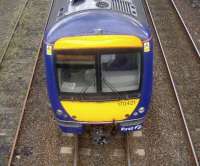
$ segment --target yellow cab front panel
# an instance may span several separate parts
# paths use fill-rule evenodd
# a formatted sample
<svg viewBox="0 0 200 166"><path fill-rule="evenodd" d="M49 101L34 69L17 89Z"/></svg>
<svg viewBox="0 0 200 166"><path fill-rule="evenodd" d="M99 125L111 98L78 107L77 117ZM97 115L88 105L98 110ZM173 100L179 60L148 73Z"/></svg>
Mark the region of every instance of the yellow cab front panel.
<svg viewBox="0 0 200 166"><path fill-rule="evenodd" d="M133 113L139 102L139 99L135 98L133 99L124 100L104 101L100 101L102 102L96 101L88 102L80 101L73 101L61 100L61 104L67 113L75 120L81 122L94 122L92 123L121 121L126 119ZM70 51L75 50L103 49L115 49L119 48L123 49L138 48L142 48L143 44L141 40L135 36L121 35L99 35L95 36L90 36L68 37L62 38L56 41L53 48L56 52L62 51L66 52L70 50ZM63 60L65 55L61 56ZM69 56L65 57L69 60Z"/></svg>

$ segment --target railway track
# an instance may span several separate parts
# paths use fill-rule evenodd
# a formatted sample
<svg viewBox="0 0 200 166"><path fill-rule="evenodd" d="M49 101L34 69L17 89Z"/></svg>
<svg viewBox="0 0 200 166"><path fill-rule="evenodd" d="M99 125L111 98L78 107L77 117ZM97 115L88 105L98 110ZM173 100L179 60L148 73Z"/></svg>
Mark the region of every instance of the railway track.
<svg viewBox="0 0 200 166"><path fill-rule="evenodd" d="M18 1L12 2L12 5L16 5L16 9L19 7L17 3L19 3L23 6L18 10L20 10L19 15L12 18L17 18L13 27L10 34L3 29L1 32L6 32L7 38L2 42L3 46L0 53L0 96L1 94L0 103L0 141L0 165L7 165L12 143L17 127L16 127L19 120L19 117L26 91L28 87L28 83L30 79L32 68L34 64L35 56L35 52L39 44L38 37L40 38L42 31L45 17L39 17L35 19L36 12L40 16L45 16L48 11L48 0L41 2L34 0L27 0L25 1ZM9 16L7 22L12 21ZM34 19L34 25L32 25L32 21L30 21ZM40 12L40 7L44 9ZM10 12L6 15L10 16ZM2 0L0 3L4 3ZM3 25L0 26L4 27Z"/></svg>
<svg viewBox="0 0 200 166"><path fill-rule="evenodd" d="M108 164L113 166L113 164L109 159L114 156L116 156L114 165L126 165L128 162L127 158L131 157L129 161L133 161L138 165L148 165L153 163L155 165L191 165L188 149L187 141L182 131L185 128L175 128L169 132L168 130L174 122L169 122L169 114L161 114L159 118L163 119L163 124L154 121L154 117L160 113L156 113L148 118L149 118L148 126L145 126L145 141L139 137L139 141L134 144L135 139L129 138L127 142L126 138L118 136L117 144L115 138L113 137L111 142L115 141L115 145L109 145L101 147L92 145L91 139L89 139L84 135L80 137L68 135L69 136L63 136L59 134L55 123L52 118L52 113L48 105L48 101L46 92L46 88L44 75L40 75L43 73L43 66L41 54L35 68L35 74L32 81L27 98L23 108L24 112L21 123L20 131L15 146L13 146L13 155L10 159L10 165L52 165L99 165L97 164L105 165L105 159L112 163ZM140 157L140 162L139 162L133 158L137 155L133 151L135 146L141 147L138 142L145 142L146 139L147 143L145 148L146 154L142 153L148 158L150 158L151 154L156 157L160 157L165 163L154 161L150 159L145 159ZM172 139L176 144L171 144L162 140L160 142L165 149L159 149L158 144L148 144L148 142L153 142L155 137L156 143L160 138L168 139L168 135L171 135ZM169 106L158 96L155 100L151 109L158 108L157 103L162 104L165 113ZM173 156L172 151L182 154L182 150L187 152L175 161L169 161L177 158ZM156 134L152 136L151 133L154 130L153 125L160 129L163 135ZM171 115L176 118L180 116L176 115L177 108L175 108L175 111L171 111ZM159 76L168 75L168 73L162 73L161 71L157 71ZM160 85L156 85L160 94L163 91ZM157 152L148 150L153 147L156 149L162 150ZM172 145L168 150L163 144ZM174 106L177 102L170 98L170 102L174 102ZM165 156L166 154L172 158L167 159ZM166 80L162 85L168 84ZM125 153L127 148L130 153ZM180 126L176 121L175 125ZM166 96L164 100L169 100ZM156 76L157 80L161 79ZM164 89L169 91L173 91L168 89ZM180 136L176 136L177 132ZM127 143L130 145L126 147ZM114 152L110 150L113 148ZM181 121L178 118L177 121ZM187 163L183 163L187 160Z"/></svg>
<svg viewBox="0 0 200 166"><path fill-rule="evenodd" d="M17 140L21 126L23 118L26 105L27 100L30 92L31 86L35 72L39 57L41 55L43 39L44 34L43 34L41 39L39 48L37 53L36 56L34 64L32 71L31 77L29 82L25 97L25 99L23 103L22 108L19 119L15 135L12 145L11 151L9 156L8 165L9 166L11 165L12 160L14 153L15 148L17 141ZM54 1L52 0L50 7L48 17L47 15L47 20L45 25L44 28L46 28L46 26L48 22L48 20L52 6ZM11 39L13 36L17 26L19 23L19 21L16 23L16 27L14 29L13 34L12 32ZM20 20L21 17L23 12L22 11L19 17L19 20ZM25 5L23 9L24 12L24 9L28 2L28 0L27 0ZM8 43L6 50L7 50L9 45ZM44 32L45 29L42 31ZM3 61L3 58L2 59Z"/></svg>
<svg viewBox="0 0 200 166"><path fill-rule="evenodd" d="M79 144L79 140L78 135L75 136L74 147L74 151L73 162L73 166L78 166L79 156L78 158L79 154L79 150L78 146Z"/></svg>
<svg viewBox="0 0 200 166"><path fill-rule="evenodd" d="M186 23L184 19L181 14L181 13L174 0L171 0L171 2L173 5L176 11L176 12L180 19L189 37L194 47L194 49L195 49L197 54L196 54L200 59L200 46L199 49L196 43L199 41L196 40L195 42L195 39L193 39L192 35L189 28ZM200 2L197 3L200 5ZM192 30L195 31L195 29Z"/></svg>
<svg viewBox="0 0 200 166"><path fill-rule="evenodd" d="M186 75L185 73L181 73L181 71L173 68L173 60L179 60L181 55L180 53L172 55L173 50L176 49L181 48L179 44L176 43L176 46L172 47L172 44L168 43L176 39L176 35L172 32L178 32L180 25L175 26L179 28L174 28L172 31L171 25L169 26L170 22L168 22L166 12L170 13L170 17L172 14L175 19L173 23L179 24L180 20L184 27L182 30L182 34L180 35L182 40L187 40L184 42L192 41L192 44L187 44L183 43L188 46L181 49L182 53L188 52L193 53L186 56L192 61L194 61L194 66L191 66L193 71L189 70L188 64L180 62L179 67L186 67L185 72L189 72L191 74L195 71L198 71L199 67L199 59L192 58L192 54L195 54L195 50L199 57L199 52L197 47L194 42L185 24L183 19L177 9L174 2L172 1L175 10L170 6L169 1L164 3L160 2L161 5L159 7L159 3L153 2L149 2L145 0L155 31L161 48L162 54L164 58L170 78L171 82L176 98L184 125L193 156L196 165L199 166L199 159L200 153L195 151L198 147L200 143L196 140L199 138L199 133L194 134L194 130L199 128L197 121L199 118L198 112L199 102L194 98L199 99L199 95L195 94L195 90L198 94L198 87L199 80L194 81L194 85L195 89L193 92L188 88L188 84L182 85L181 83L184 83L184 79L189 79L194 80L199 77L196 75L190 78L191 75ZM163 14L166 14L164 19L162 18L158 18L159 16L153 13L152 14L151 6L154 10L158 9L163 11ZM189 107L191 107L193 115L189 117L188 112ZM169 38L166 34L170 32L174 34ZM187 98L190 100L186 100L186 103L182 101ZM181 80L181 74L185 76ZM177 56L177 58L172 58L172 56ZM162 21L162 25L158 23ZM181 90L180 86L184 86ZM188 104L192 102L192 105ZM177 72L177 75L174 73ZM190 61L185 60L188 62ZM185 93L183 92L188 91Z"/></svg>
<svg viewBox="0 0 200 166"><path fill-rule="evenodd" d="M15 30L25 8L27 4L27 0L16 0L15 2L5 1L7 0L2 0L0 3L0 9L1 13L0 20L1 23L0 28L0 41L1 39L0 48L0 56L1 62L4 55L5 55L6 49L8 46Z"/></svg>
<svg viewBox="0 0 200 166"><path fill-rule="evenodd" d="M8 39L5 43L3 47L1 48L0 55L0 65L2 64L3 58L4 58L9 47L9 45L11 42L13 36L19 23L25 9L27 5L29 0L25 0L24 3L19 12L19 14L16 20L13 28L9 35Z"/></svg>
<svg viewBox="0 0 200 166"><path fill-rule="evenodd" d="M90 165L91 163L94 165L111 165L115 164L116 166L116 159L122 165L133 166L133 164L131 160L130 137L129 139L130 135L128 134L124 135L119 139L123 139L120 141L118 141L118 147L121 142L123 144L123 148L121 149L114 149L117 147L112 144L110 147L110 145L97 145L91 144L91 138L87 137L89 138L86 138L87 136L84 138L80 136L74 136L74 140L73 157L73 166L86 165ZM87 142L87 147L80 144L84 142L82 141ZM103 155L106 153L104 151L109 152L107 151L111 151L105 155L107 156ZM108 146L109 146L110 150L106 149L107 147ZM88 143L90 144L88 147ZM109 140L112 141L114 140ZM113 150L112 148L113 146Z"/></svg>

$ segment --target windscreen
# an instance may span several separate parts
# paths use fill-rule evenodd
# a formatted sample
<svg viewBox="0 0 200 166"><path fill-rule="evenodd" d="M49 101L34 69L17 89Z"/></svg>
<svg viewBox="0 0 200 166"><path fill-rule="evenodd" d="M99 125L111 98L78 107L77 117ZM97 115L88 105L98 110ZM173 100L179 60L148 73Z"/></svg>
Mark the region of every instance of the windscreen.
<svg viewBox="0 0 200 166"><path fill-rule="evenodd" d="M140 83L141 62L141 56L139 52L135 52L137 53L117 54L109 54L101 55L101 61L102 81L102 92L110 92L114 91L114 90L119 92L128 91L135 91L139 89Z"/></svg>
<svg viewBox="0 0 200 166"><path fill-rule="evenodd" d="M91 93L95 93L96 91L96 77L95 60L95 56L91 55L58 55L57 58L57 71L59 88L61 92L78 93L84 93L86 92Z"/></svg>
<svg viewBox="0 0 200 166"><path fill-rule="evenodd" d="M138 91L140 87L141 67L141 63L142 55L141 51L135 51L130 53L102 53L104 54L99 53L92 55L57 55L56 61L57 75L59 88L61 93L74 93L79 94L88 93L95 94L114 93Z"/></svg>

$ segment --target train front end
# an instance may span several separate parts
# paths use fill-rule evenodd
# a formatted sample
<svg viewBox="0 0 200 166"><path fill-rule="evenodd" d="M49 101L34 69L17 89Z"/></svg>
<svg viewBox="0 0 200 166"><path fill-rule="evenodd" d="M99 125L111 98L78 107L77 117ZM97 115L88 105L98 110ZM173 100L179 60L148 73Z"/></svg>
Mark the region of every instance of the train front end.
<svg viewBox="0 0 200 166"><path fill-rule="evenodd" d="M113 125L117 127L119 131L126 132L140 130L142 127L146 113L147 113L152 91L153 55L153 49L151 35L146 27L142 27L137 21L126 19L128 18L115 12L96 12L92 11L79 15L75 15L72 19L68 20L67 19L56 25L47 33L45 41L44 50L46 65L48 92L51 104L58 124L62 131L66 133L83 133L85 125ZM113 23L111 28L109 20ZM84 19L88 21L86 25Z"/></svg>

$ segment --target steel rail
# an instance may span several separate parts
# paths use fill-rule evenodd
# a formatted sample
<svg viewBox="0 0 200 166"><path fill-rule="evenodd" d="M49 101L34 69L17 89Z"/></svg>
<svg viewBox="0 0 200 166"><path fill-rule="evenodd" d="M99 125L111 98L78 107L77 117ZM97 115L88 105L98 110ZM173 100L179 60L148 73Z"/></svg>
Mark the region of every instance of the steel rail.
<svg viewBox="0 0 200 166"><path fill-rule="evenodd" d="M125 136L125 141L126 145L125 146L126 156L127 166L132 166L131 161L131 156L130 152L131 152L130 148L129 139L129 135L128 132Z"/></svg>
<svg viewBox="0 0 200 166"><path fill-rule="evenodd" d="M78 153L79 149L78 148L79 140L78 135L75 135L74 149L73 163L73 166L78 166Z"/></svg>
<svg viewBox="0 0 200 166"><path fill-rule="evenodd" d="M43 32L42 38L40 42L40 45L36 55L36 60L35 58L34 66L32 71L31 78L29 82L28 88L26 94L23 104L22 109L19 120L17 127L17 131L16 131L14 139L12 145L11 151L9 156L8 165L9 166L13 165L12 164L12 162L14 154L15 149L17 142L21 127L23 119L25 112L26 104L28 100L34 77L34 76L38 62L42 49L43 40L44 36L44 34ZM44 32L45 30L49 20L49 15L50 17L51 10L53 6L54 0L52 0L50 7L49 13L48 14L48 18L44 27Z"/></svg>
<svg viewBox="0 0 200 166"><path fill-rule="evenodd" d="M14 152L16 145L19 134L21 127L22 121L24 116L26 105L30 92L34 76L34 75L36 68L40 53L41 53L41 48L42 44L40 44L40 48L38 52L37 53L37 57L35 61L34 66L32 73L30 83L29 81L28 89L26 94L25 99L23 103L22 109L19 120L17 127L17 130L13 141L11 150L8 163L8 166L11 166L12 161L14 153Z"/></svg>
<svg viewBox="0 0 200 166"><path fill-rule="evenodd" d="M0 57L0 65L1 65L8 49L10 45L10 43L12 39L17 28L22 16L25 9L27 5L29 0L26 0L23 6L20 11L20 13L18 17L16 22L15 23L13 30L12 30L8 40L5 47L2 48L0 53L3 52L1 56Z"/></svg>
<svg viewBox="0 0 200 166"><path fill-rule="evenodd" d="M156 33L162 53L167 69L168 72L170 77L170 81L173 87L174 92L176 97L176 99L178 103L179 108L186 131L189 142L193 155L196 165L197 166L199 166L199 163L194 146L191 136L186 120L183 110L182 104L181 104L177 89L175 85L171 71L166 57L166 54L163 47L158 31L154 20L153 17L152 13L150 9L149 4L147 1L148 0L144 0L146 4L148 11L150 15L153 26Z"/></svg>
<svg viewBox="0 0 200 166"><path fill-rule="evenodd" d="M199 58L200 58L200 52L194 40L193 39L193 38L184 20L180 13L180 12L175 3L174 0L169 0L172 2L173 6L174 7L176 12L178 15L181 21L181 22L183 25L187 33L187 34L189 37L192 43Z"/></svg>

